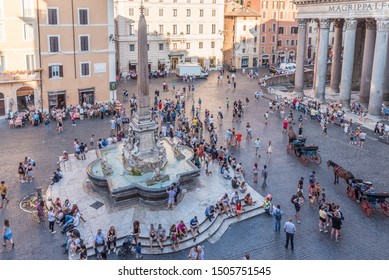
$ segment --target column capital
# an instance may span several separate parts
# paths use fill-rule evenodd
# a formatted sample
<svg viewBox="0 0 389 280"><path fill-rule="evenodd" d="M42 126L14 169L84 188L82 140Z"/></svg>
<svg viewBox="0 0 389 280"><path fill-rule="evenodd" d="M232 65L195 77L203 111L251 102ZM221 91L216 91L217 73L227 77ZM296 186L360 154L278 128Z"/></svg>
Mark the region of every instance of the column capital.
<svg viewBox="0 0 389 280"><path fill-rule="evenodd" d="M320 19L319 18L318 23L320 27L320 29L328 29L330 28L331 20L329 19Z"/></svg>
<svg viewBox="0 0 389 280"><path fill-rule="evenodd" d="M344 24L344 19L336 19L334 22L335 29L336 28L343 28Z"/></svg>
<svg viewBox="0 0 389 280"><path fill-rule="evenodd" d="M376 20L374 19L366 19L366 24L365 22L366 29L372 30L376 29Z"/></svg>
<svg viewBox="0 0 389 280"><path fill-rule="evenodd" d="M308 22L308 20L306 19L297 19L298 25L299 30L301 28L306 28L306 26Z"/></svg>
<svg viewBox="0 0 389 280"><path fill-rule="evenodd" d="M376 21L377 31L380 31L389 32L389 19L387 18L377 18Z"/></svg>
<svg viewBox="0 0 389 280"><path fill-rule="evenodd" d="M346 30L356 30L356 29L358 25L358 20L357 20L353 18L349 18L351 19L346 19L345 24Z"/></svg>

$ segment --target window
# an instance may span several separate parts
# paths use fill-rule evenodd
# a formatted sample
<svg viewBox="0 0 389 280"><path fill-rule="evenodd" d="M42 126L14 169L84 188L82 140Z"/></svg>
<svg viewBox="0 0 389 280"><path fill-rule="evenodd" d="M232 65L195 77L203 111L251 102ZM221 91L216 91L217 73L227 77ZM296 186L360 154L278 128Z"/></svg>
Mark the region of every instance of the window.
<svg viewBox="0 0 389 280"><path fill-rule="evenodd" d="M211 48L215 48L215 42L211 42Z"/></svg>
<svg viewBox="0 0 389 280"><path fill-rule="evenodd" d="M257 52L257 48L254 47L253 50L254 54L255 53Z"/></svg>
<svg viewBox="0 0 389 280"><path fill-rule="evenodd" d="M4 41L5 39L5 37L4 24L0 22L0 41Z"/></svg>
<svg viewBox="0 0 389 280"><path fill-rule="evenodd" d="M186 25L186 34L190 34L190 25Z"/></svg>
<svg viewBox="0 0 389 280"><path fill-rule="evenodd" d="M173 50L177 50L177 43L173 43Z"/></svg>
<svg viewBox="0 0 389 280"><path fill-rule="evenodd" d="M298 34L298 27L291 27L291 34Z"/></svg>
<svg viewBox="0 0 389 280"><path fill-rule="evenodd" d="M309 33L312 33L312 26L310 26L309 29Z"/></svg>
<svg viewBox="0 0 389 280"><path fill-rule="evenodd" d="M203 34L203 24L199 24L199 34Z"/></svg>
<svg viewBox="0 0 389 280"><path fill-rule="evenodd" d="M190 43L186 43L186 49L190 49Z"/></svg>
<svg viewBox="0 0 389 280"><path fill-rule="evenodd" d="M58 23L58 10L55 8L48 8L48 24L51 25L57 25Z"/></svg>
<svg viewBox="0 0 389 280"><path fill-rule="evenodd" d="M35 67L34 55L26 55L26 69L30 71L32 71L36 68Z"/></svg>
<svg viewBox="0 0 389 280"><path fill-rule="evenodd" d="M267 37L263 36L261 38L261 43L265 43L266 38Z"/></svg>
<svg viewBox="0 0 389 280"><path fill-rule="evenodd" d="M273 1L272 6L273 9L278 9L278 2L277 1Z"/></svg>
<svg viewBox="0 0 389 280"><path fill-rule="evenodd" d="M273 19L277 19L277 12L273 12Z"/></svg>
<svg viewBox="0 0 389 280"><path fill-rule="evenodd" d="M33 9L33 0L22 0L23 17L32 17L34 16Z"/></svg>
<svg viewBox="0 0 389 280"><path fill-rule="evenodd" d="M246 37L243 37L243 41L242 39L243 43L246 43Z"/></svg>
<svg viewBox="0 0 389 280"><path fill-rule="evenodd" d="M246 25L243 26L243 31L246 31Z"/></svg>
<svg viewBox="0 0 389 280"><path fill-rule="evenodd" d="M257 36L255 36L254 39L254 43L257 43Z"/></svg>
<svg viewBox="0 0 389 280"><path fill-rule="evenodd" d="M266 11L263 11L262 14L262 18L266 19L267 13L266 15Z"/></svg>
<svg viewBox="0 0 389 280"><path fill-rule="evenodd" d="M173 25L173 34L176 35L177 35L177 25Z"/></svg>
<svg viewBox="0 0 389 280"><path fill-rule="evenodd" d="M129 25L129 30L128 28L129 32L129 35L134 35L134 25Z"/></svg>
<svg viewBox="0 0 389 280"><path fill-rule="evenodd" d="M199 49L202 49L203 47L203 42L199 42Z"/></svg>
<svg viewBox="0 0 389 280"><path fill-rule="evenodd" d="M289 40L286 40L285 42L286 46L289 46Z"/></svg>
<svg viewBox="0 0 389 280"><path fill-rule="evenodd" d="M163 16L163 9L159 9L159 16Z"/></svg>
<svg viewBox="0 0 389 280"><path fill-rule="evenodd" d="M62 78L63 76L63 66L61 65L50 65L49 68L49 77L50 79L55 78Z"/></svg>
<svg viewBox="0 0 389 280"><path fill-rule="evenodd" d="M129 50L130 52L134 52L135 50L135 45L134 44L130 44L129 46Z"/></svg>
<svg viewBox="0 0 389 280"><path fill-rule="evenodd" d="M261 47L261 54L264 54L265 52L265 47Z"/></svg>
<svg viewBox="0 0 389 280"><path fill-rule="evenodd" d="M294 45L295 40L291 40L291 46L295 46Z"/></svg>
<svg viewBox="0 0 389 280"><path fill-rule="evenodd" d="M280 15L280 19L283 19L283 12L281 10Z"/></svg>
<svg viewBox="0 0 389 280"><path fill-rule="evenodd" d="M242 53L245 53L246 51L246 49L244 47L242 50Z"/></svg>
<svg viewBox="0 0 389 280"><path fill-rule="evenodd" d="M284 27L279 27L278 30L278 34L284 34Z"/></svg>
<svg viewBox="0 0 389 280"><path fill-rule="evenodd" d="M212 0L212 3L215 4L216 4L216 0Z"/></svg>
<svg viewBox="0 0 389 280"><path fill-rule="evenodd" d="M159 35L163 35L164 33L164 26L163 25L159 25Z"/></svg>
<svg viewBox="0 0 389 280"><path fill-rule="evenodd" d="M134 16L134 8L129 8L129 16Z"/></svg>
<svg viewBox="0 0 389 280"><path fill-rule="evenodd" d="M332 37L332 41L331 45L334 45L334 39L336 38Z"/></svg>
<svg viewBox="0 0 389 280"><path fill-rule="evenodd" d="M80 36L80 51L89 51L89 36L87 36L83 35L85 36Z"/></svg>
<svg viewBox="0 0 389 280"><path fill-rule="evenodd" d="M212 34L216 34L216 24L212 24Z"/></svg>
<svg viewBox="0 0 389 280"><path fill-rule="evenodd" d="M272 25L272 32L276 32L276 29L277 27L275 23Z"/></svg>
<svg viewBox="0 0 389 280"><path fill-rule="evenodd" d="M24 24L24 40L27 41L32 41L34 36L33 25L34 24Z"/></svg>
<svg viewBox="0 0 389 280"><path fill-rule="evenodd" d="M308 39L308 45L312 45L312 38L310 36Z"/></svg>
<svg viewBox="0 0 389 280"><path fill-rule="evenodd" d="M268 2L266 1L262 1L262 9L267 9L268 7Z"/></svg>
<svg viewBox="0 0 389 280"><path fill-rule="evenodd" d="M278 40L277 45L277 47L281 47L282 45L282 40Z"/></svg>
<svg viewBox="0 0 389 280"><path fill-rule="evenodd" d="M262 32L266 32L266 24L262 24Z"/></svg>
<svg viewBox="0 0 389 280"><path fill-rule="evenodd" d="M273 34L272 39L272 43L275 43L276 38Z"/></svg>
<svg viewBox="0 0 389 280"><path fill-rule="evenodd" d="M187 11L187 17L190 17L191 15L191 10L189 9L185 10Z"/></svg>
<svg viewBox="0 0 389 280"><path fill-rule="evenodd" d="M82 62L81 64L80 62L81 70L81 77L86 76L90 76L90 63L88 62Z"/></svg>
<svg viewBox="0 0 389 280"><path fill-rule="evenodd" d="M147 49L149 52L149 44L147 44Z"/></svg>
<svg viewBox="0 0 389 280"><path fill-rule="evenodd" d="M162 51L164 50L164 45L160 43L159 46L159 50Z"/></svg>
<svg viewBox="0 0 389 280"><path fill-rule="evenodd" d="M49 36L49 52L53 53L55 52L59 52L59 36Z"/></svg>
<svg viewBox="0 0 389 280"><path fill-rule="evenodd" d="M204 3L204 0L200 0L200 3Z"/></svg>
<svg viewBox="0 0 389 280"><path fill-rule="evenodd" d="M7 70L6 69L5 60L5 56L0 56L0 72L3 71Z"/></svg>
<svg viewBox="0 0 389 280"><path fill-rule="evenodd" d="M176 17L177 17L177 9L173 9L173 16Z"/></svg>
<svg viewBox="0 0 389 280"><path fill-rule="evenodd" d="M144 9L144 14L145 16L149 16L149 9L147 8Z"/></svg>
<svg viewBox="0 0 389 280"><path fill-rule="evenodd" d="M204 15L204 10L202 9L200 9L200 17L203 17Z"/></svg>
<svg viewBox="0 0 389 280"><path fill-rule="evenodd" d="M87 25L89 24L88 15L88 9L79 9L79 24L82 25Z"/></svg>
<svg viewBox="0 0 389 280"><path fill-rule="evenodd" d="M215 17L216 15L216 10L212 10L212 17Z"/></svg>

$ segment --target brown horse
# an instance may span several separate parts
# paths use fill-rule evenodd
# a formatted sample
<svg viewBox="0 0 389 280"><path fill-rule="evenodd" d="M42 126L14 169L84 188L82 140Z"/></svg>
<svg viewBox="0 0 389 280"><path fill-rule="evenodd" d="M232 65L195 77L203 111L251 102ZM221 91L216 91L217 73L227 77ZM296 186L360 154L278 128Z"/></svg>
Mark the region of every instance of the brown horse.
<svg viewBox="0 0 389 280"><path fill-rule="evenodd" d="M346 182L348 184L350 179L354 179L355 178L353 174L349 171L341 167L341 166L330 160L328 161L327 162L327 166L333 168L335 179L334 184L340 183L339 182L339 177L343 178Z"/></svg>

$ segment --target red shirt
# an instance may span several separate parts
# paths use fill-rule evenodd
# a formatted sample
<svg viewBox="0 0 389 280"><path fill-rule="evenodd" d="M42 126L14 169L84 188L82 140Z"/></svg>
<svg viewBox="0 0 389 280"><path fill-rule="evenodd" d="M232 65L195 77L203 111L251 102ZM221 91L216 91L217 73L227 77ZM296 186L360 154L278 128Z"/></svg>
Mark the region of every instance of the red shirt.
<svg viewBox="0 0 389 280"><path fill-rule="evenodd" d="M288 125L288 121L286 120L284 120L283 124L283 128L286 129L287 129Z"/></svg>

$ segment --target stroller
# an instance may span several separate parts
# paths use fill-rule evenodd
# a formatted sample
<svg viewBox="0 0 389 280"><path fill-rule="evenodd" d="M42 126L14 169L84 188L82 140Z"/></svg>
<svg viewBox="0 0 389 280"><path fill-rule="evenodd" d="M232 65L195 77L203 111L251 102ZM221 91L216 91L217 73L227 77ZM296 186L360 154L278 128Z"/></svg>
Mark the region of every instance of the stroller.
<svg viewBox="0 0 389 280"><path fill-rule="evenodd" d="M134 253L132 246L131 246L133 242L133 238L132 235L128 235L130 236L127 236L123 243L121 248L118 250L117 254L122 260L126 259L127 255L131 253Z"/></svg>

